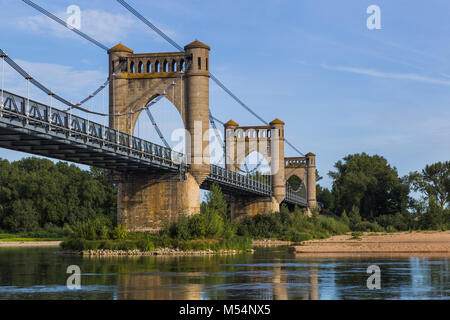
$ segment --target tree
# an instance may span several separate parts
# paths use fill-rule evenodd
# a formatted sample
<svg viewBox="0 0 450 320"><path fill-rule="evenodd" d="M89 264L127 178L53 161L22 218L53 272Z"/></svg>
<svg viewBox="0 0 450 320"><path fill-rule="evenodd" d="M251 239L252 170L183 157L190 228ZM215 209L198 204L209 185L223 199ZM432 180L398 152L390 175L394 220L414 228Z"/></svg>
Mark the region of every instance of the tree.
<svg viewBox="0 0 450 320"><path fill-rule="evenodd" d="M324 188L318 184L316 186L316 198L318 203L322 204L323 208L329 211L333 212L334 210L334 199L333 195L329 189L328 188Z"/></svg>
<svg viewBox="0 0 450 320"><path fill-rule="evenodd" d="M228 209L228 205L219 185L216 183L211 184L210 192L206 196L206 202L203 204L203 208L208 210L204 213L208 212L215 212L222 216L223 219L229 219Z"/></svg>
<svg viewBox="0 0 450 320"><path fill-rule="evenodd" d="M49 160L34 158L26 158L12 163L6 160L0 160L0 228L8 232L33 232L48 229L62 228L66 225L73 226L79 222L84 222L99 216L103 216L113 223L116 216L116 191L114 186L106 180L106 171L99 169L92 169L91 172L83 170L76 166L61 162L55 163Z"/></svg>
<svg viewBox="0 0 450 320"><path fill-rule="evenodd" d="M332 194L334 198L335 212L352 211L353 205L359 208L361 216L366 219L373 219L378 216L384 214L393 214L406 212L408 203L409 185L399 178L397 170L389 165L386 159L377 155L371 156L365 153L359 154L349 155L335 164L336 171L328 173L333 180Z"/></svg>
<svg viewBox="0 0 450 320"><path fill-rule="evenodd" d="M420 172L411 172L408 178L413 190L422 192L426 197L426 199L430 199L434 198L438 205L442 210L449 206L450 202L450 160L445 162L438 162L427 166Z"/></svg>

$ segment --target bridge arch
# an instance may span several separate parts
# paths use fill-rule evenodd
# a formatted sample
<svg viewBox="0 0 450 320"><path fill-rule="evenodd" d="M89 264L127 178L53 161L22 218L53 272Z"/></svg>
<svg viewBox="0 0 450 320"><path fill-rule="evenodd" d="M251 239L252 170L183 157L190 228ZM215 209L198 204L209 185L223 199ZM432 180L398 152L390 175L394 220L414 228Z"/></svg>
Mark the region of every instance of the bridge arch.
<svg viewBox="0 0 450 320"><path fill-rule="evenodd" d="M270 175L272 180L273 194L277 202L280 203L285 199L286 193L286 185L284 167L284 122L278 119L276 119L267 126L251 126L241 127L235 122L231 120L224 125L225 129L226 145L226 166L228 170L238 172L240 166L248 155L254 152L258 152L266 158L271 169Z"/></svg>
<svg viewBox="0 0 450 320"><path fill-rule="evenodd" d="M288 185L288 186L292 192L306 199L307 197L307 188L305 182L306 181L295 174L293 174L286 180Z"/></svg>
<svg viewBox="0 0 450 320"><path fill-rule="evenodd" d="M200 185L208 177L210 170L209 140L203 138L209 130L209 72L198 69L194 62L197 58L206 59L209 55L210 47L198 41L185 46L185 52L179 52L138 54L121 44L109 49L110 62L129 61L123 65L135 66L141 61L147 61L147 64L153 64L153 73L142 73L122 72L116 75L110 86L110 114L125 113L141 109L158 96L163 95L175 106L181 116L185 128L190 134L190 139L186 139L186 154L190 167L190 171ZM127 117L127 121L121 121L120 124L114 123L114 119L110 119L110 126L126 133L134 132L139 113ZM185 64L183 73L174 71L175 63L180 70ZM180 69L176 61L180 61Z"/></svg>
<svg viewBox="0 0 450 320"><path fill-rule="evenodd" d="M183 120L180 113L172 101L166 97L160 100L156 103L150 106L149 110L162 133L164 138L173 150L186 155L186 132ZM133 135L156 144L162 145L162 141L151 120L146 111L145 110L136 114L132 127L134 128ZM154 96L149 102L153 101L158 96Z"/></svg>

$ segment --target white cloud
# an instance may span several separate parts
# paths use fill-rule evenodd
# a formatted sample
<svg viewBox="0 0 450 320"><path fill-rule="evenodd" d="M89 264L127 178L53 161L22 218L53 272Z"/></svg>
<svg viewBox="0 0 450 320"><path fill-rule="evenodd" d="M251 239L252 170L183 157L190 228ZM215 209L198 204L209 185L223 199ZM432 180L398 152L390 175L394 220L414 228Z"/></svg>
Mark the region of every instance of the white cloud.
<svg viewBox="0 0 450 320"><path fill-rule="evenodd" d="M448 80L430 77L412 73L400 73L386 72L378 71L374 69L369 69L352 67L340 66L330 66L325 64L321 64L321 67L328 70L332 70L337 71L357 74L369 76L373 77L390 79L405 80L427 83L448 86L450 86L450 81Z"/></svg>
<svg viewBox="0 0 450 320"><path fill-rule="evenodd" d="M51 90L67 99L78 102L86 97L103 83L107 77L106 73L96 70L78 70L70 66L55 64L32 62L16 59L15 62L25 70L35 79ZM21 95L25 95L27 91L26 81L11 68L6 64L5 73L5 89ZM48 97L35 87L31 86L31 98L43 101L47 101Z"/></svg>
<svg viewBox="0 0 450 320"><path fill-rule="evenodd" d="M159 40L159 36L145 26L133 16L124 14L113 13L96 10L81 10L81 31L85 33L101 43L105 43L110 45L125 41L128 37L133 36L138 37L145 33ZM81 37L47 17L43 15L34 15L20 18L22 19L11 21L10 25L18 28L22 31L54 36L65 39L82 39ZM64 21L70 16L65 11L54 14ZM163 31L170 36L173 37L175 33L162 26Z"/></svg>

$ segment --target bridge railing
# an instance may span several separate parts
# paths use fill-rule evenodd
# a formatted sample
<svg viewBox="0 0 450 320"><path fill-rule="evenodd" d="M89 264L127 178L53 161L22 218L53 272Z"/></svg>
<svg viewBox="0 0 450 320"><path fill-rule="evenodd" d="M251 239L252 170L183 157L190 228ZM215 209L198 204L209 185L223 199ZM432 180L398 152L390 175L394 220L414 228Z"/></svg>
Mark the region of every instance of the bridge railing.
<svg viewBox="0 0 450 320"><path fill-rule="evenodd" d="M296 204L302 206L307 206L307 199L306 190L302 189L297 190L293 190L293 189L287 181L286 183L286 194L285 201L291 203Z"/></svg>
<svg viewBox="0 0 450 320"><path fill-rule="evenodd" d="M121 132L81 117L74 115L70 112L63 111L23 97L4 91L4 105L0 107L0 116L21 123L25 127L34 127L43 129L47 132L52 132L65 135L68 138L72 138L90 143L95 142L102 146L111 147L118 151L133 155L145 159L152 161L156 159L163 164L181 166L186 167L185 156L168 148L153 143Z"/></svg>
<svg viewBox="0 0 450 320"><path fill-rule="evenodd" d="M285 157L285 167L288 168L297 168L306 167L307 163L307 158L305 157Z"/></svg>
<svg viewBox="0 0 450 320"><path fill-rule="evenodd" d="M248 176L243 175L216 165L211 165L210 179L214 182L218 182L220 184L225 184L233 188L238 188L250 192L258 193L259 194L269 196L271 195L272 189L271 185L251 178Z"/></svg>

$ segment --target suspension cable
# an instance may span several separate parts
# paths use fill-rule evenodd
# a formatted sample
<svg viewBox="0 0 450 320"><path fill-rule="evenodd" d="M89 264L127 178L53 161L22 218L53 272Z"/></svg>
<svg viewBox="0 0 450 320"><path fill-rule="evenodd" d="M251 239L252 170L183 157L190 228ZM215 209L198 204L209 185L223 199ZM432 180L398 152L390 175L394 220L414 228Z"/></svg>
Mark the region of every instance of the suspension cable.
<svg viewBox="0 0 450 320"><path fill-rule="evenodd" d="M2 69L1 86L1 96L0 107L3 108L4 104L4 82L5 64L5 59L7 56L7 54L2 51L0 57L1 55L2 61Z"/></svg>
<svg viewBox="0 0 450 320"><path fill-rule="evenodd" d="M153 123L158 134L166 146L169 147L168 143L162 134L148 108L152 103L144 107L137 110L125 113L118 113L110 114L94 112L89 109L79 107L94 97L105 88L107 84L111 84L112 76L105 82L99 88L87 97L75 105L71 103L59 96L53 93L37 81L32 81L33 84L43 91L55 97L56 99L69 106L69 108L62 111L72 111L72 109L77 109L86 113L106 117L104 116L117 117L119 122L121 116L132 115L147 109L147 114L153 118L152 124ZM22 0L27 4L63 26L76 33L106 51L110 50L106 46L86 34L75 28L71 28L67 23L33 2L28 0ZM167 40L179 50L184 51L182 47L178 45L168 37L154 25L148 21L124 1L120 3L125 6L129 10L161 36ZM12 67L24 77L29 75L19 66L12 61L8 61ZM170 87L159 97L165 96ZM214 119L223 124L224 123L214 118ZM119 70L121 70L121 65L119 65ZM156 102L160 100L161 99L157 99Z"/></svg>
<svg viewBox="0 0 450 320"><path fill-rule="evenodd" d="M179 50L184 52L184 49L167 35L153 24L149 20L144 17L124 0L117 0L122 6L134 15L140 20L152 29L162 37L173 46ZM211 73L210 75L212 80L220 87L238 103L259 120L266 125L270 124L262 118L247 105L241 100L230 90L217 78ZM292 148L301 155L304 156L304 154L290 143L286 138L285 142Z"/></svg>
<svg viewBox="0 0 450 320"><path fill-rule="evenodd" d="M106 46L86 34L75 28L71 28L67 23L33 2L28 0L22 0L27 4L63 26L76 33L106 51L110 50ZM111 115L104 112L102 114L82 108L80 106L95 96L106 87L106 85L110 83L111 77L93 93L76 105L69 104L67 100L63 99L59 99L59 96L55 95L55 98L69 106L69 108L62 111L68 111L75 108L85 112L95 114L101 116L109 116L118 117L126 115L130 115L143 110L147 108L148 106L129 113L120 114L120 113ZM161 36L168 41L179 50L183 52L184 51L182 47L178 45L154 25L147 20L124 1L120 1L123 6L124 6ZM16 64L16 71L25 76L27 73ZM46 91L44 86L39 86L39 83L35 83L39 88L45 92ZM212 118L222 124L224 123L214 118ZM121 70L121 66L119 64L119 70ZM183 99L182 92L181 93L181 99ZM183 68L181 65L181 72Z"/></svg>
<svg viewBox="0 0 450 320"><path fill-rule="evenodd" d="M107 47L91 37L77 29L78 28L74 28L67 23L38 5L31 1L27 0L22 0L23 2L44 14L45 15L56 22L65 27L89 41L104 50L106 51L110 50Z"/></svg>
<svg viewBox="0 0 450 320"><path fill-rule="evenodd" d="M91 94L76 105L72 103L58 95L54 93L42 84L36 80L5 53L1 48L0 51L0 55L5 61L7 63L17 72L26 79L29 78L30 82L42 91L48 94L53 94L54 98L71 108L62 111L67 111L74 108L84 112L90 112L90 113L102 116L107 116L100 113L97 113L81 107L80 106L88 101L94 97L105 88L108 83L113 80L110 76L107 81L98 88L95 92Z"/></svg>
<svg viewBox="0 0 450 320"><path fill-rule="evenodd" d="M126 2L122 0L116 0L134 15L144 23L152 29L167 41L173 46L179 50L184 52L184 49L174 41L162 31L144 17Z"/></svg>

